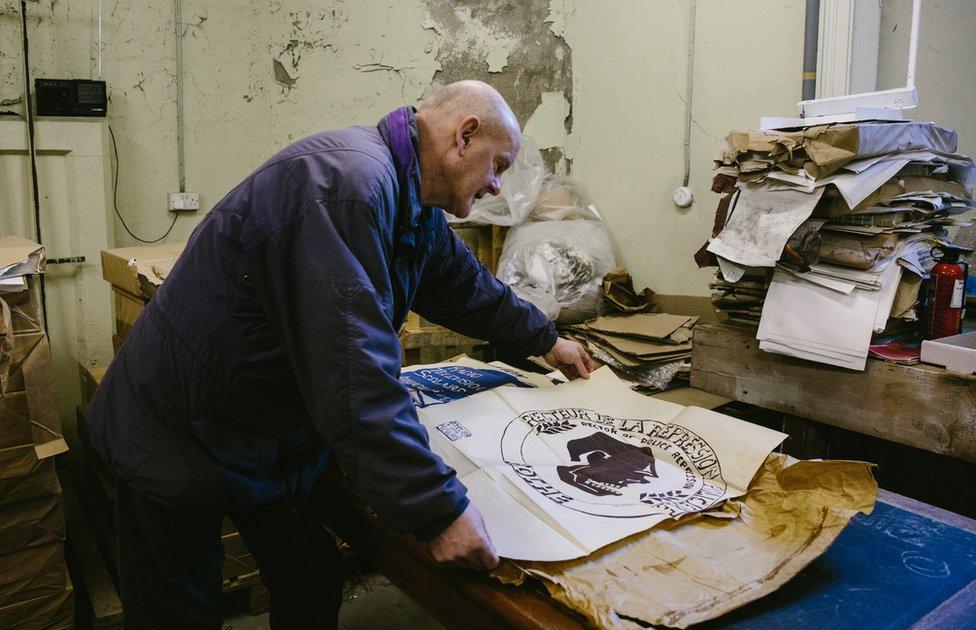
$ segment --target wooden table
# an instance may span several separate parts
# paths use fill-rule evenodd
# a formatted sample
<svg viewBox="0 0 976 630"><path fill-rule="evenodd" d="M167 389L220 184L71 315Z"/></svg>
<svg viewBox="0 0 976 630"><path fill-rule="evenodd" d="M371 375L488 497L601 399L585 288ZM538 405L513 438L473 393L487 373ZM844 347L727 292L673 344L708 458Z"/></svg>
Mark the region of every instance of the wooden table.
<svg viewBox="0 0 976 630"><path fill-rule="evenodd" d="M436 565L425 548L408 537L392 535L380 527L378 520L363 503L345 478L332 469L320 489L319 500L324 508L324 523L348 542L377 569L447 628L469 630L485 628L552 629L578 629L588 627L583 618L549 597L539 584L530 581L518 588L491 580L486 574ZM876 573L876 579L864 580L863 558L874 558L872 549L893 548L896 556L901 549L930 554L947 531L942 524L963 532L976 533L976 521L881 490L878 502L906 511L914 523L875 514L872 521L862 521L846 544L842 540L776 592L702 625L706 627L790 627L815 629L823 628L823 615L827 615L829 626L849 617L869 618L876 614L871 593L884 592L888 573ZM976 613L976 580L941 595L945 598L919 614L916 627L966 628ZM896 535L912 534L905 540L890 539L892 527ZM823 610L825 599L831 601L827 611ZM829 599L841 593L843 601ZM915 521L911 515L922 517L927 521ZM900 573L891 579L902 580Z"/></svg>
<svg viewBox="0 0 976 630"><path fill-rule="evenodd" d="M691 382L693 387L740 401L971 462L976 462L976 376L955 375L942 368L921 364L901 365L868 358L866 370L859 372L760 351L755 336L756 328L742 324L720 323L696 326L694 334Z"/></svg>
<svg viewBox="0 0 976 630"><path fill-rule="evenodd" d="M553 600L539 584L529 584L519 587L500 583L484 573L438 565L424 546L407 536L394 536L381 527L377 518L365 505L342 475L333 469L327 472L328 478L320 487L319 503L325 507L323 518L326 525L347 542L374 567L446 627L471 630L485 628L540 628L560 630L587 628L584 618Z"/></svg>

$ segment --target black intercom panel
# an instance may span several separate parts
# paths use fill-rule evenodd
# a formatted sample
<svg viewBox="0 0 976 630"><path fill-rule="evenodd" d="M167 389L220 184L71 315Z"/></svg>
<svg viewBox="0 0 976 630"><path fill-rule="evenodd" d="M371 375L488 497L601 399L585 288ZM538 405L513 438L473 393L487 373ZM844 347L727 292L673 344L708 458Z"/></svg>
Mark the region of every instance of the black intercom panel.
<svg viewBox="0 0 976 630"><path fill-rule="evenodd" d="M36 78L35 83L35 91L37 114L41 116L72 116L105 117L107 112L107 93L105 81L74 79L48 79Z"/></svg>

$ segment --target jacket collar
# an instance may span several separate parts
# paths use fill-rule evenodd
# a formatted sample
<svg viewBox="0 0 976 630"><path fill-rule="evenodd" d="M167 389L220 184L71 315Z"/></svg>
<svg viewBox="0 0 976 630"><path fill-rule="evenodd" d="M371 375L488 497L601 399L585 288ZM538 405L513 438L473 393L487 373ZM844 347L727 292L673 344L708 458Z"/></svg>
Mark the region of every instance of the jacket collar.
<svg viewBox="0 0 976 630"><path fill-rule="evenodd" d="M378 123L378 130L391 153L398 182L398 202L395 246L400 250L416 250L416 229L422 213L425 209L422 205L420 195L421 186L419 164L419 136L413 107L399 107L388 114Z"/></svg>

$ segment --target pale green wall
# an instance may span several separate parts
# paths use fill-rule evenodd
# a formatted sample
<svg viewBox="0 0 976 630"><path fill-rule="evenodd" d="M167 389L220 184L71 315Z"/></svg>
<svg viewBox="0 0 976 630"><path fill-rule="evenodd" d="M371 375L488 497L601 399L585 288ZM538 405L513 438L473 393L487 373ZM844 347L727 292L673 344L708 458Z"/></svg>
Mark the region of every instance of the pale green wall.
<svg viewBox="0 0 976 630"><path fill-rule="evenodd" d="M620 262L630 268L637 284L663 293L706 294L713 269L698 270L691 257L710 233L718 195L710 192L713 159L717 156L720 141L732 130L756 128L762 115L793 115L800 93L804 1L763 0L699 0L697 4L690 185L696 197L692 207L682 210L672 204L672 190L682 183L688 25L688 2L651 2L634 0L609 2L578 2L567 23L567 38L573 49L574 119L571 147L575 175L583 180L606 217L618 247Z"/></svg>
<svg viewBox="0 0 976 630"><path fill-rule="evenodd" d="M916 84L919 96L919 106L911 116L917 120L930 121L956 129L959 135L959 152L971 156L976 155L976 38L976 2L969 0L923 0L920 26ZM884 0L882 4L882 17L879 52L878 89L885 89L905 86L912 7L912 0Z"/></svg>
<svg viewBox="0 0 976 630"><path fill-rule="evenodd" d="M976 2L969 0L925 0L922 4L922 18L920 23L916 86L920 105L911 116L917 120L931 121L956 130L959 137L959 153L976 157L976 49ZM879 90L905 85L912 7L911 0L883 0L878 77ZM970 227L952 235L957 243L976 247L976 228ZM976 210L966 214L971 221L976 221ZM970 264L976 264L976 257L970 257Z"/></svg>
<svg viewBox="0 0 976 630"><path fill-rule="evenodd" d="M425 0L222 1L184 0L187 186L200 194L204 209L211 207L235 183L279 147L312 131L354 123L370 123L398 104L415 102L437 80L471 73L503 83L506 96L520 101L515 113L546 136L550 162L569 169L587 186L611 228L622 263L630 267L637 283L665 293L707 293L708 272L697 271L690 257L709 233L717 197L708 190L718 143L730 130L754 127L761 115L791 115L798 99L804 5L803 0L698 0L690 183L697 199L691 208L678 211L671 202L671 191L681 183L688 16L688 0L562 0L536 1L517 16L501 1ZM168 223L164 194L176 188L174 46L170 0L104 0L103 75L111 89L110 121L117 133L122 163L119 202L133 229L143 235L158 235ZM32 63L36 76L91 76L96 0L31 1ZM0 0L0 99L20 93L18 1ZM298 86L290 91L271 81L271 57L278 57L293 71L286 42L298 41ZM539 27L562 43L549 47L543 60L529 44L540 38ZM181 217L170 240L184 239L203 214ZM115 236L119 245L133 243L117 225ZM508 54L506 73L488 72L499 68ZM568 102L572 117L563 121Z"/></svg>

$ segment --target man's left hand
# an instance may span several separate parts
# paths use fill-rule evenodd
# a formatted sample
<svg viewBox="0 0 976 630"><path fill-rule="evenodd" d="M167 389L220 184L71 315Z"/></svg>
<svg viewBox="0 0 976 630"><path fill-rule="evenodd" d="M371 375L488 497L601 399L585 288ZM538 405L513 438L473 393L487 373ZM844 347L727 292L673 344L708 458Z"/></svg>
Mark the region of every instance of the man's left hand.
<svg viewBox="0 0 976 630"><path fill-rule="evenodd" d="M589 378L589 373L595 369L593 361L587 352L579 343L562 338L558 338L552 349L542 357L550 366L560 371L563 375L572 380L578 377Z"/></svg>

